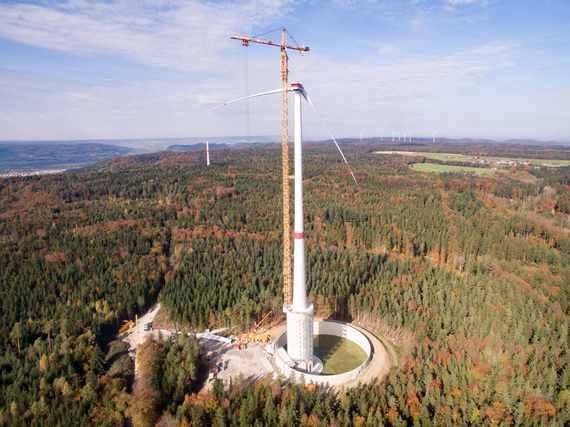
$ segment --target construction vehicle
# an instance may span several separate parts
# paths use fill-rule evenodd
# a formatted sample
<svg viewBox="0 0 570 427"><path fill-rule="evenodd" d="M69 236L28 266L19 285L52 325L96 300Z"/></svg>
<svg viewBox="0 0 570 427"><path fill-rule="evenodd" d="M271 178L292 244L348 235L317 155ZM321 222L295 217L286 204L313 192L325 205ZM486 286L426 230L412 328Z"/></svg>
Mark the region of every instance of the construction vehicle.
<svg viewBox="0 0 570 427"><path fill-rule="evenodd" d="M255 322L252 331L248 333L244 333L240 335L235 345L240 349L244 348L250 343L267 343L271 341L271 334L267 333L262 333L258 331L262 324L269 319L274 312L271 310L264 315L263 315L259 322Z"/></svg>
<svg viewBox="0 0 570 427"><path fill-rule="evenodd" d="M267 333L250 333L249 338L250 342L257 343L267 343L271 341L271 334Z"/></svg>
<svg viewBox="0 0 570 427"><path fill-rule="evenodd" d="M273 313L273 311L271 310L265 314L261 319L259 322L254 323L254 329L255 331L258 330L261 325L267 320L268 320Z"/></svg>
<svg viewBox="0 0 570 427"><path fill-rule="evenodd" d="M135 326L135 321L131 320L124 320L119 330L119 335L121 335L125 333Z"/></svg>

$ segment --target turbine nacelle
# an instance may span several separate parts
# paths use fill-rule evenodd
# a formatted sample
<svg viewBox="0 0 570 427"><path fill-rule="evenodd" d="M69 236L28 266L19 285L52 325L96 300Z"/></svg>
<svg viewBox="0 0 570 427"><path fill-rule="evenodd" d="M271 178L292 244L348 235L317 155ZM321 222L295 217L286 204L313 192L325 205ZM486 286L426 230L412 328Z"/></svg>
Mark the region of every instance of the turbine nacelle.
<svg viewBox="0 0 570 427"><path fill-rule="evenodd" d="M297 90L304 91L304 87L303 87L302 83L298 82L291 82L290 86L290 90Z"/></svg>
<svg viewBox="0 0 570 427"><path fill-rule="evenodd" d="M288 91L295 92L299 92L307 101L307 94L302 83L298 82L291 82Z"/></svg>

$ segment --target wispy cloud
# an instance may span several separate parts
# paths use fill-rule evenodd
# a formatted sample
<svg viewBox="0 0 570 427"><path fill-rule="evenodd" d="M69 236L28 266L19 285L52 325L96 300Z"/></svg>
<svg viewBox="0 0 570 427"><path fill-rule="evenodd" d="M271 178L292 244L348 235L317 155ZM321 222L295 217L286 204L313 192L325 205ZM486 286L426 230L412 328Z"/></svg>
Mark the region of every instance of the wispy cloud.
<svg viewBox="0 0 570 427"><path fill-rule="evenodd" d="M445 0L445 3L452 6L457 6L473 4L481 4L485 2L485 0Z"/></svg>
<svg viewBox="0 0 570 427"><path fill-rule="evenodd" d="M35 46L83 55L95 54L116 55L146 64L181 70L198 70L211 69L219 60L222 51L227 45L227 35L236 30L248 30L275 20L291 7L292 0L251 0L210 2L193 0L173 0L145 1L115 0L104 2L94 2L86 0L69 0L64 2L50 1L40 4L9 3L0 5L0 37Z"/></svg>
<svg viewBox="0 0 570 427"><path fill-rule="evenodd" d="M52 82L36 78L13 75L0 86L0 96L7 101L1 111L10 111L23 121L37 121L38 127L18 129L30 138L38 138L44 130L41 124L54 123L65 124L65 134L86 137L121 137L243 134L246 130L243 104L221 109L212 109L215 104L242 93L242 89L235 77L197 81L104 82L86 87L79 82ZM416 134L429 131L429 123L441 115L440 106L433 106L434 101L453 103L456 94L477 91L480 80L490 74L511 66L513 45L496 43L459 51L445 55L418 56L401 53L388 63L376 54L359 63L315 54L301 58L292 57L291 78L303 80L321 112L333 125L334 131L341 135L351 134L355 128L365 129L368 134L386 134L393 130L405 129ZM279 116L279 103L265 98L250 104L254 134L275 134ZM278 66L275 61L256 61L249 77L251 91L277 87ZM307 134L314 137L323 136L324 131L316 121L316 117L308 113L305 123ZM449 116L457 115L453 122L465 124L459 112L450 112ZM411 124L410 117L421 117ZM451 130L442 125L440 131ZM58 105L55 110L49 105Z"/></svg>
<svg viewBox="0 0 570 427"><path fill-rule="evenodd" d="M0 117L4 117L0 138L74 138L233 135L246 133L244 104L213 111L212 104L244 94L244 79L248 77L250 92L278 87L279 63L273 55L250 55L249 72L245 77L243 51L226 36L235 31L255 31L276 26L301 0L110 0L103 2L86 0L44 1L39 4L19 3L0 3L0 37L51 50L100 59L111 56L139 64L134 69L153 69L144 79L134 73L133 78L113 79L112 73L96 79L78 78L83 70L53 75L14 73L0 66ZM460 14L441 11L445 7L458 8L486 1L465 0L411 1L383 1L347 2L340 12L344 15L363 5L376 8L409 24L398 27L397 37L384 38L339 31L339 37L361 37L362 50L349 56L341 46L337 52L326 54L317 49L305 57L291 56L291 78L304 82L321 112L339 135L355 135L362 129L367 136L406 130L410 134L430 134L435 129L439 135L518 136L569 135L570 111L560 108L569 92L559 84L546 91L530 90L527 83L509 87L496 82L504 74L520 76L517 58L524 46L507 37L493 40L475 37L419 53L401 40L411 34L415 39L427 36L436 29L438 13L455 22ZM257 134L276 134L279 126L279 103L266 98L251 102L252 133ZM307 136L325 136L314 117L308 112L305 123ZM174 70L175 79L163 78L153 67Z"/></svg>
<svg viewBox="0 0 570 427"><path fill-rule="evenodd" d="M451 10L464 6L473 6L471 5L487 6L488 2L488 0L443 0L444 4L444 6L447 10Z"/></svg>

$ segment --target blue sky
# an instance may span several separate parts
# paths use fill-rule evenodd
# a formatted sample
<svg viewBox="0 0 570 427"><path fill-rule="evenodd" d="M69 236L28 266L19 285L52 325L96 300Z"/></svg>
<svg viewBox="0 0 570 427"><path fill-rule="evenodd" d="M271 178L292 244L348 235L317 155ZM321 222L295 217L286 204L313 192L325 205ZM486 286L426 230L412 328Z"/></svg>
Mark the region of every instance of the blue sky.
<svg viewBox="0 0 570 427"><path fill-rule="evenodd" d="M499 139L524 138L570 141L570 0L338 0L328 1L306 0L104 0L38 0L34 1L0 0L0 139L65 139L142 138L243 135L249 131L251 135L277 135L279 131L279 98L265 98L222 109L212 108L220 101L279 86L278 49L255 46L246 49L227 38L232 32L262 33L285 25L299 42L311 46L309 55L291 54L291 77L302 81L333 132L339 136L413 135L418 136L479 137ZM326 134L314 114L305 112L305 134L315 139Z"/></svg>

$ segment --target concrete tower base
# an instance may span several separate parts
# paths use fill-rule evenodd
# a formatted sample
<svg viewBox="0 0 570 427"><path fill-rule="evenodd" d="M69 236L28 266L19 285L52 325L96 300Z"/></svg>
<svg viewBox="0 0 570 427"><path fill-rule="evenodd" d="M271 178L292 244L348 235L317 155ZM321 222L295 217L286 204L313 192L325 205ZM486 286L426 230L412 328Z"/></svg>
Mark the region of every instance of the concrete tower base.
<svg viewBox="0 0 570 427"><path fill-rule="evenodd" d="M302 369L308 372L312 372L314 363L317 362L313 360L313 320L314 308L312 303L304 310L295 310L291 307L284 307L287 319L287 352L290 358Z"/></svg>
<svg viewBox="0 0 570 427"><path fill-rule="evenodd" d="M377 344L373 345L365 331L346 323L324 320L326 321L314 321L313 329L316 336L323 335L332 335L354 342L366 355L366 359L358 366L351 370L334 374L321 374L323 367L308 371L290 358L285 346L288 341L288 331L281 334L272 345L271 352L273 356L272 360L275 366L277 374L296 382L307 384L311 383L332 386L341 386L349 383L353 385L362 382L371 382L376 376L380 378L388 373L390 365L389 357L382 343L375 338ZM374 356L376 360L374 368L368 375L362 373L367 368ZM381 377L377 375L379 364L382 370Z"/></svg>

